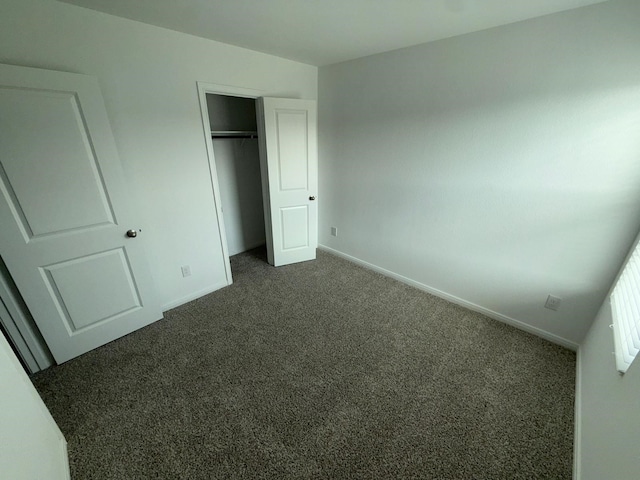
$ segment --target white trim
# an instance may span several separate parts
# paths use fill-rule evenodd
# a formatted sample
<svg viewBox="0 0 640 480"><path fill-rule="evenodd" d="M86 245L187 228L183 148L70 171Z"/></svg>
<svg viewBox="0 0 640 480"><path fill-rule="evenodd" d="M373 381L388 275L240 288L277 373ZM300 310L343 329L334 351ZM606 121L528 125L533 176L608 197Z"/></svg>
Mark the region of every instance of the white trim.
<svg viewBox="0 0 640 480"><path fill-rule="evenodd" d="M557 344L575 351L578 349L578 344L569 340L523 322L491 310L442 291L417 281L349 255L324 245L319 244L318 248L374 271L394 279L461 306L485 315L491 318L510 325L540 337Z"/></svg>
<svg viewBox="0 0 640 480"><path fill-rule="evenodd" d="M45 343L31 318L26 318L29 314L27 306L20 299L16 297L17 293L12 285L10 274L4 265L0 265L0 321L23 360L27 365L31 374L52 366L54 362Z"/></svg>
<svg viewBox="0 0 640 480"><path fill-rule="evenodd" d="M71 480L70 467L68 459L69 458L68 453L68 445L66 440L62 434L61 432L60 434L62 437L62 445L63 455L67 460L64 465L65 469L65 477L67 480Z"/></svg>
<svg viewBox="0 0 640 480"><path fill-rule="evenodd" d="M581 347L579 347L576 354L576 375L574 409L574 441L573 464L573 480L580 480L581 476L581 435L582 401L581 397L582 387L582 380Z"/></svg>
<svg viewBox="0 0 640 480"><path fill-rule="evenodd" d="M197 84L200 90L204 90L208 93L213 94L225 95L248 98L257 98L265 95L266 92L262 90L253 89L221 84L216 84L198 81ZM207 127L209 120L207 116Z"/></svg>
<svg viewBox="0 0 640 480"><path fill-rule="evenodd" d="M161 310L165 312L172 309L197 299L203 296L211 293L229 285L225 282L222 282L190 294L173 301L161 306Z"/></svg>
<svg viewBox="0 0 640 480"><path fill-rule="evenodd" d="M3 301L0 297L0 323L9 339L12 343L20 357L23 361L31 374L35 373L41 370L41 369L28 346L17 327L16 323L7 310Z"/></svg>
<svg viewBox="0 0 640 480"><path fill-rule="evenodd" d="M226 285L231 285L233 281L229 257L229 252L227 242L226 232L224 224L219 184L215 160L206 95L211 94L227 95L248 98L257 98L265 94L263 91L240 87L202 82L198 81L197 85L203 131L205 137L205 141L209 167L211 184L213 193L214 206L217 217L217 222L225 265L225 273L227 281Z"/></svg>

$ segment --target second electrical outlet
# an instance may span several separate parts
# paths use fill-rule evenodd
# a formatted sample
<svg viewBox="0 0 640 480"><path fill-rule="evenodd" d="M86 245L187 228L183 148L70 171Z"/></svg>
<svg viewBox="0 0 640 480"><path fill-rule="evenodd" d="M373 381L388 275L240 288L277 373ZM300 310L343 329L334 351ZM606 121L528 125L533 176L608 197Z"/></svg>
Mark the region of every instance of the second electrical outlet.
<svg viewBox="0 0 640 480"><path fill-rule="evenodd" d="M560 303L561 305L562 300L561 298L553 295L548 295L548 297L545 304L545 308L556 311L560 308Z"/></svg>
<svg viewBox="0 0 640 480"><path fill-rule="evenodd" d="M191 269L189 265L183 265L181 268L183 278L184 277L192 276L191 275Z"/></svg>

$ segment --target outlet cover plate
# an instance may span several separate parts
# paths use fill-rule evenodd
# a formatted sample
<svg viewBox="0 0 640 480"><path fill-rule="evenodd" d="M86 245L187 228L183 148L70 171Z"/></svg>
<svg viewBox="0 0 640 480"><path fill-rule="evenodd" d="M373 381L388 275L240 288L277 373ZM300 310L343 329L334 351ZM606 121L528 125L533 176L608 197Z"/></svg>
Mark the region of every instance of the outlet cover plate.
<svg viewBox="0 0 640 480"><path fill-rule="evenodd" d="M545 304L545 308L556 311L558 310L562 301L562 299L558 297L551 295L549 295L547 299Z"/></svg>

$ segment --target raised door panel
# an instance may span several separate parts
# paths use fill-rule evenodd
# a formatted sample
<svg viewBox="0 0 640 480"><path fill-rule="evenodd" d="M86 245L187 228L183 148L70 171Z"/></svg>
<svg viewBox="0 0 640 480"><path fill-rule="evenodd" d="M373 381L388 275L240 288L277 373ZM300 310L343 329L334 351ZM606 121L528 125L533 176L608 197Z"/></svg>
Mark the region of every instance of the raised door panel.
<svg viewBox="0 0 640 480"><path fill-rule="evenodd" d="M46 285L55 301L59 313L71 335L132 312L142 308L142 303L126 253L123 247L109 251L97 253L42 267L41 271Z"/></svg>
<svg viewBox="0 0 640 480"><path fill-rule="evenodd" d="M0 111L14 114L0 116L0 139L3 155L0 159L0 179L3 192L27 241L43 236L78 229L116 223L103 181L75 94L67 92L38 91L30 89L0 88Z"/></svg>
<svg viewBox="0 0 640 480"><path fill-rule="evenodd" d="M307 205L300 205L302 206L286 207L280 209L281 216L282 240L282 250L286 252L297 249L309 247L309 209Z"/></svg>
<svg viewBox="0 0 640 480"><path fill-rule="evenodd" d="M282 192L301 190L308 190L309 186L308 127L308 111L275 110L279 189Z"/></svg>

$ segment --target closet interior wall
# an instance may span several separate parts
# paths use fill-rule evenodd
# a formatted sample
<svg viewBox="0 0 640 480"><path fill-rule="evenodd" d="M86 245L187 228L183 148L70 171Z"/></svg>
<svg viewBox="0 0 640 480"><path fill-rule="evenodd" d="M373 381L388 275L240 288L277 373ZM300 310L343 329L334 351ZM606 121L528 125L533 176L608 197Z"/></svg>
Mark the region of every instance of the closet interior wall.
<svg viewBox="0 0 640 480"><path fill-rule="evenodd" d="M207 106L212 134L212 140L229 255L231 256L265 244L265 228L259 152L258 144L255 99L212 94L207 94Z"/></svg>

